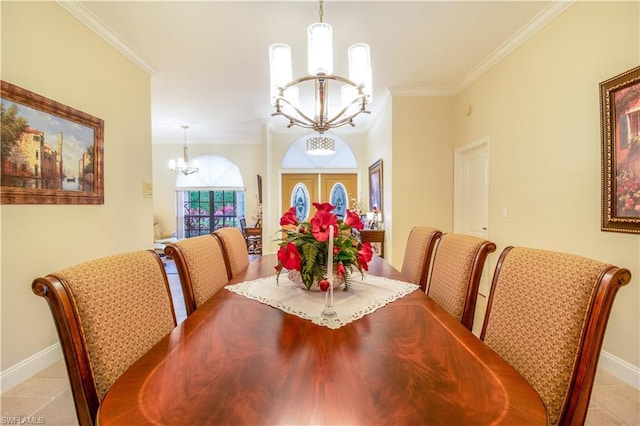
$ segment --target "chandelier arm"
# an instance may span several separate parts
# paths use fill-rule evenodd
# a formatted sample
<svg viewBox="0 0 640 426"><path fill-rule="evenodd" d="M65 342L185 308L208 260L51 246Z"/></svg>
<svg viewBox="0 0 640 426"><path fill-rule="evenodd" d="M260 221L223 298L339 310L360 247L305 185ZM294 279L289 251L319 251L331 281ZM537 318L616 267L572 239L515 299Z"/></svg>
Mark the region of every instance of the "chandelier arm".
<svg viewBox="0 0 640 426"><path fill-rule="evenodd" d="M294 122L303 128L302 124L306 124L308 127L305 128L314 128L313 123L314 125L315 121L309 117L293 104L283 97L277 97L277 109L275 113L272 113L272 116L277 115L281 115ZM282 111L280 104L280 100L286 104L296 111L305 121L301 120Z"/></svg>
<svg viewBox="0 0 640 426"><path fill-rule="evenodd" d="M343 120L339 118L344 115L349 108L353 105L359 102L362 103L358 111L349 116L343 119L348 120L353 118L359 114L363 112L369 112L366 109L366 103L364 98L365 94L355 99L348 105L339 111L334 117L326 120L326 124L333 125L336 123L339 123Z"/></svg>
<svg viewBox="0 0 640 426"><path fill-rule="evenodd" d="M342 119L342 120L332 123L330 127L327 128L334 128L341 127L347 124L352 125L350 126L355 127L355 123L353 123L353 118L354 118L361 113L370 113L370 111L360 111Z"/></svg>
<svg viewBox="0 0 640 426"><path fill-rule="evenodd" d="M302 121L295 117L289 115L283 112L278 112L276 113L272 113L272 116L280 115L288 119L290 121L286 128L290 128L295 125L299 127L308 129L312 129L321 133L329 129L329 127L322 129L318 126L318 124L312 121L308 123Z"/></svg>
<svg viewBox="0 0 640 426"><path fill-rule="evenodd" d="M278 88L283 91L289 88L299 84L306 81L323 79L328 80L333 80L341 82L350 85L359 89L359 92L363 92L361 86L349 79L338 75L328 74L330 75L309 75L297 78L291 81L283 86Z"/></svg>
<svg viewBox="0 0 640 426"><path fill-rule="evenodd" d="M362 113L371 113L366 110L367 100L366 96L363 91L363 87L349 79L338 75L309 75L295 79L283 86L277 88L279 93L275 103L276 112L270 114L273 116L281 115L290 121L287 127L297 126L308 129L312 129L322 134L334 127L340 127L348 124L354 127L353 118ZM284 91L303 82L314 80L316 84L316 97L320 99L319 104L319 113L318 118L314 119L310 117L284 97ZM331 118L327 118L327 111L325 111L327 106L324 94L327 86L327 80L333 80L346 84L355 88L358 92L358 96ZM360 108L354 113L346 117L342 117L348 109L356 103L361 103ZM299 116L298 118L283 111L283 104L293 109Z"/></svg>

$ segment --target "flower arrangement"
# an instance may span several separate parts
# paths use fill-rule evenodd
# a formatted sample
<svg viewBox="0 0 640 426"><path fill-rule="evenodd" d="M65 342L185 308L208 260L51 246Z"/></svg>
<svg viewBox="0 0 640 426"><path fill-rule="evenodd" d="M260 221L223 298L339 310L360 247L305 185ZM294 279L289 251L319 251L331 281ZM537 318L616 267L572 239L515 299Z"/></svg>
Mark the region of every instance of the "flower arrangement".
<svg viewBox="0 0 640 426"><path fill-rule="evenodd" d="M319 282L321 290L326 291L329 285L326 281L330 227L333 227L333 266L337 276L343 278L347 289L350 275L355 269L362 274L368 269L368 264L371 260L373 252L369 242L363 243L352 233L352 229L362 230L364 226L359 216L348 209L344 220L339 219L333 212L336 207L328 203L313 203L317 210L309 222L298 222L296 214L296 207L291 207L280 219L281 231L284 235L279 244L280 248L277 253L278 263L275 267L278 279L283 269L299 271L306 289L310 289L314 282Z"/></svg>

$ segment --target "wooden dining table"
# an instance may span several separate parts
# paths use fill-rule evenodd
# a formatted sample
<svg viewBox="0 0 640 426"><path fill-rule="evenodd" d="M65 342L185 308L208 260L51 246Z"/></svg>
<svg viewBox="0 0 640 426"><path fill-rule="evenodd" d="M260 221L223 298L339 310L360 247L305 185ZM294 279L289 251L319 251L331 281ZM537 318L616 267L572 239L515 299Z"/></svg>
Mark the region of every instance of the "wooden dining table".
<svg viewBox="0 0 640 426"><path fill-rule="evenodd" d="M125 372L109 390L99 408L97 422L102 426L147 424L180 425L230 424L237 425L315 424L320 425L475 425L505 424L520 425L547 425L546 410L537 392L519 373L419 289L337 329L328 328L224 289L202 305ZM274 275L275 255L266 255L254 261L231 282L236 283ZM406 282L402 275L381 257L374 257L368 273Z"/></svg>

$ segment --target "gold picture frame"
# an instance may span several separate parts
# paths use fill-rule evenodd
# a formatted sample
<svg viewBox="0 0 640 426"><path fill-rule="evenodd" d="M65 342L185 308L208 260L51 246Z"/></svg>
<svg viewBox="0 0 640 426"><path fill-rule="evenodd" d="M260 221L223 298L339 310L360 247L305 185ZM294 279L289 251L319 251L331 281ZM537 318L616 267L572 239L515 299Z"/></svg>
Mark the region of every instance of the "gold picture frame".
<svg viewBox="0 0 640 426"><path fill-rule="evenodd" d="M383 211L383 184L382 163L382 159L379 159L370 166L369 167L369 211L373 211L376 207L379 211Z"/></svg>
<svg viewBox="0 0 640 426"><path fill-rule="evenodd" d="M600 83L601 136L602 152L602 217L601 230L615 232L640 233L640 66L639 66Z"/></svg>
<svg viewBox="0 0 640 426"><path fill-rule="evenodd" d="M103 157L103 144L104 124L103 120L57 102L5 81L1 81L2 127L0 189L0 204L104 204Z"/></svg>

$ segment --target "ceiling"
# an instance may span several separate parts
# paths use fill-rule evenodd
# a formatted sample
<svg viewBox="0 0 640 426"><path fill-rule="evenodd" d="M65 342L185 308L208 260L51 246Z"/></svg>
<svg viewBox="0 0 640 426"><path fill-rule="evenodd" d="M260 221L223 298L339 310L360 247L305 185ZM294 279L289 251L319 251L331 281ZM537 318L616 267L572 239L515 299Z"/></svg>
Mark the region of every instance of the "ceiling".
<svg viewBox="0 0 640 426"><path fill-rule="evenodd" d="M301 133L286 127L287 121L282 117L271 117L268 47L271 43L282 42L291 45L294 78L306 74L306 27L320 18L318 2L308 1L80 1L59 3L103 37L151 75L152 143L182 143L184 136L182 125L190 126L187 135L189 143L226 143L249 144L261 143L263 125L269 125L273 132ZM356 128L341 128L334 131L337 135L366 131L388 95L451 95L457 93L568 6L567 1L356 1L328 0L324 4L324 21L333 26L334 74L348 76L347 49L352 43L363 42L370 44L374 93L369 114L355 117Z"/></svg>

